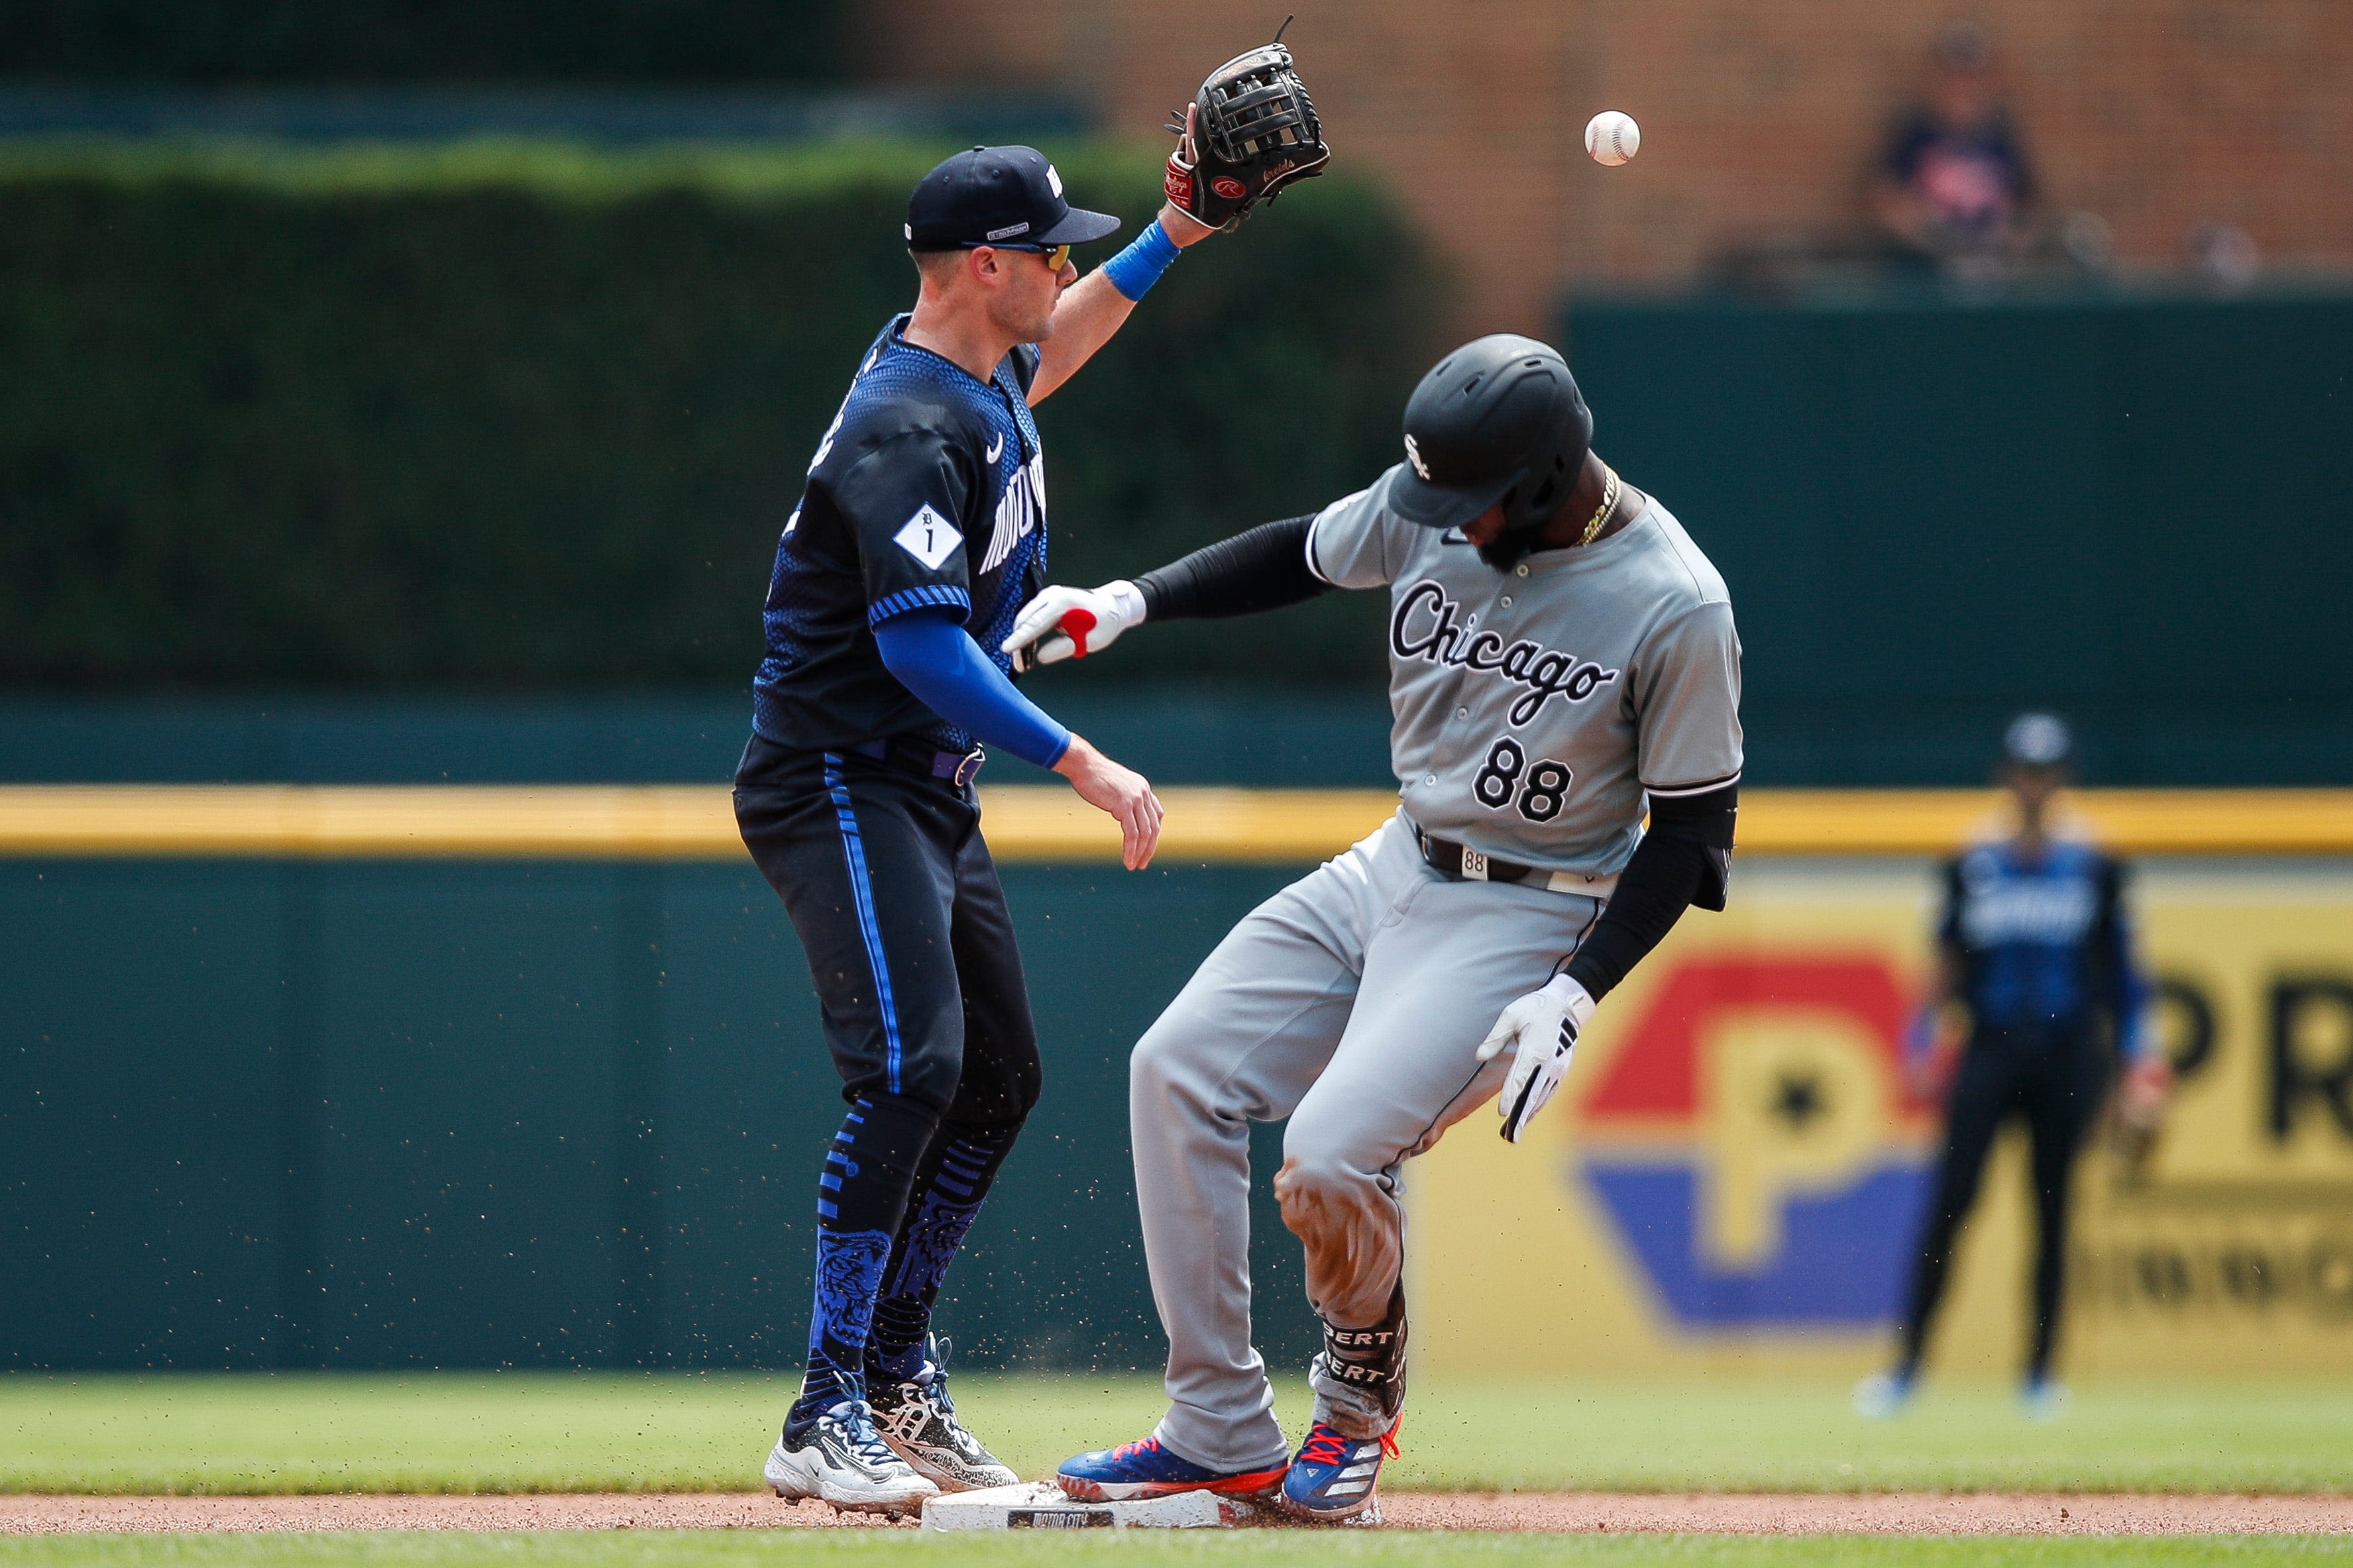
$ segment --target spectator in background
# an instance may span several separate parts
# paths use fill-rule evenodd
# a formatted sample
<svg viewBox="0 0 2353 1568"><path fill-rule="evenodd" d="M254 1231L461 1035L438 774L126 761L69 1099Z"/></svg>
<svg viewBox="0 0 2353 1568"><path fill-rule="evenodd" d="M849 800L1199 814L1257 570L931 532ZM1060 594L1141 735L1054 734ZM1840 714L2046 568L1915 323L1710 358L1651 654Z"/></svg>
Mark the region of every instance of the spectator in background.
<svg viewBox="0 0 2353 1568"><path fill-rule="evenodd" d="M2027 220L2037 195L2031 168L2000 98L1990 40L1980 25L1960 20L1941 29L1933 49L1926 100L1906 110L1893 129L1874 179L1871 198L1874 216L1902 252L1941 269L1968 272L2000 269L2027 247Z"/></svg>
<svg viewBox="0 0 2353 1568"><path fill-rule="evenodd" d="M2244 227L2227 222L2205 222L2193 226L2184 238L2184 255L2194 277L2218 293L2235 293L2251 286L2261 273L2262 252L2253 236Z"/></svg>
<svg viewBox="0 0 2353 1568"><path fill-rule="evenodd" d="M1868 1378L1854 1390L1857 1411L1872 1418L1894 1415L1911 1397L1957 1229L1975 1202L1984 1164L1999 1128L2015 1114L2028 1125L2040 1235L2032 1286L2033 1324L2022 1394L2030 1415L2055 1415L2062 1399L2050 1370L2062 1293L2069 1184L2075 1158L2106 1096L2118 1054L2127 1065L2121 1114L2127 1122L2153 1127L2170 1088L2169 1066L2142 1025L2145 994L2123 898L2124 868L2083 840L2054 832L2052 801L2068 778L2073 742L2065 724L2049 714L2025 714L2007 729L1999 775L2017 809L2012 835L1973 848L1945 867L1936 981L1906 1042L1907 1065L1924 1094L1948 1079L1945 1146L1915 1266L1900 1357L1892 1372ZM1956 1005L1967 1012L1968 1032L1956 1070L1943 1020Z"/></svg>

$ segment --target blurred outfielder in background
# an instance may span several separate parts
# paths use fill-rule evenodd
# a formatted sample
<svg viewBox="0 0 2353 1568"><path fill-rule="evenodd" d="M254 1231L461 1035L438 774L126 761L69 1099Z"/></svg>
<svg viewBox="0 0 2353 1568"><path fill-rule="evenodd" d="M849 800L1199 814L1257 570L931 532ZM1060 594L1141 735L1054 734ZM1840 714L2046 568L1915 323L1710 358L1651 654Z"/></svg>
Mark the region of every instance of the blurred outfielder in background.
<svg viewBox="0 0 2353 1568"><path fill-rule="evenodd" d="M1945 1100L1945 1142L1907 1299L1900 1357L1894 1370L1858 1387L1857 1405L1870 1415L1891 1415L1911 1396L1958 1229L1974 1203L1994 1136L2012 1115L2029 1127L2037 1227L2030 1340L2022 1394L2031 1413L2056 1415L2062 1394L2051 1373L2066 1260L2066 1224L2075 1158L2123 1066L2118 1123L2127 1137L2154 1137L2170 1089L2170 1068L2144 1026L2147 997L2127 905L2126 869L2054 817L2073 747L2063 720L2033 712L2015 720L2003 735L2000 773L2017 819L2004 837L1974 847L1943 868L1932 986L1905 1037L1905 1067L1925 1092ZM1957 1054L1944 1015L1960 1009L1968 1042Z"/></svg>

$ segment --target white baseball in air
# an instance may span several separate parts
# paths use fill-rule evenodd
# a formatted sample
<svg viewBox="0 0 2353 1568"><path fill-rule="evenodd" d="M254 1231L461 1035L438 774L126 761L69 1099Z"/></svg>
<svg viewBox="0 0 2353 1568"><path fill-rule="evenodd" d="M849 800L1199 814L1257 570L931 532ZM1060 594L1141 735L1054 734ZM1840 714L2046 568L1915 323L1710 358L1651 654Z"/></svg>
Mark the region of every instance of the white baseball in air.
<svg viewBox="0 0 2353 1568"><path fill-rule="evenodd" d="M1639 126L1631 117L1620 111L1606 110L1594 116L1585 129L1585 147L1595 161L1606 166L1623 165L1636 155L1641 140Z"/></svg>

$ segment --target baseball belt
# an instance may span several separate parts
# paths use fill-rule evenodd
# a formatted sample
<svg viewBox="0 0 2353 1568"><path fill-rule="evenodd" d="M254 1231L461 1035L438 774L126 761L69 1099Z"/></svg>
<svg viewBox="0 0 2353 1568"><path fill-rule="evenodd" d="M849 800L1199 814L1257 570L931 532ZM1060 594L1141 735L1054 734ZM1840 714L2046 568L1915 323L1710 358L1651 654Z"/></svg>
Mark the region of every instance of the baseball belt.
<svg viewBox="0 0 2353 1568"><path fill-rule="evenodd" d="M972 782L985 763L985 750L976 742L968 752L942 750L902 737L865 742L849 748L852 752L886 763L895 770L918 777L949 782L960 789Z"/></svg>
<svg viewBox="0 0 2353 1568"><path fill-rule="evenodd" d="M1424 860L1449 880L1478 880L1531 885L1552 892L1571 893L1605 900L1614 892L1617 874L1588 874L1535 867L1494 858L1462 844L1427 834L1417 826L1415 832Z"/></svg>

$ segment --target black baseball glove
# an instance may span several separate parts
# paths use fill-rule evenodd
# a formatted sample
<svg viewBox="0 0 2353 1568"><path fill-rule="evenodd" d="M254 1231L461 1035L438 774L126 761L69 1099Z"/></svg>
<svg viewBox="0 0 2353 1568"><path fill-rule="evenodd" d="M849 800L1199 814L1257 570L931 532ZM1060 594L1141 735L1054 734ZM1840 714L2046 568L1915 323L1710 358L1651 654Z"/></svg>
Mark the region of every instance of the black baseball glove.
<svg viewBox="0 0 2353 1568"><path fill-rule="evenodd" d="M1163 189L1170 202L1208 226L1229 231L1237 227L1261 200L1271 200L1288 184L1321 174L1331 158L1311 99L1279 34L1276 41L1236 58L1208 75L1193 103L1171 127L1180 140L1168 163Z"/></svg>

